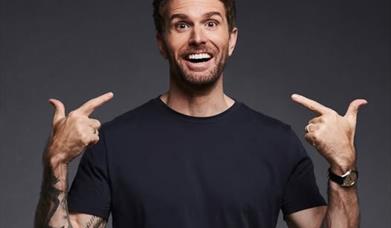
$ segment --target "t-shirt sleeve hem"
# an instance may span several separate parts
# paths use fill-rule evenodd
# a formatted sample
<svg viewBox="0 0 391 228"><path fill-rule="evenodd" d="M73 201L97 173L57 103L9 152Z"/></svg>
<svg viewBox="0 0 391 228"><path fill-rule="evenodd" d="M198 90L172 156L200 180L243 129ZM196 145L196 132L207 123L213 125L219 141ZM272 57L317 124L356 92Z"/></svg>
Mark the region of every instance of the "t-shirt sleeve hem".
<svg viewBox="0 0 391 228"><path fill-rule="evenodd" d="M74 214L81 213L90 215L99 217L107 221L109 217L109 213L108 213L103 210L98 210L95 208L89 208L83 207L71 206L73 207L69 207L69 212L70 214Z"/></svg>
<svg viewBox="0 0 391 228"><path fill-rule="evenodd" d="M307 204L303 205L302 205L299 207L293 207L289 208L284 211L283 210L284 220L285 220L288 218L286 217L293 213L303 210L309 209L311 208L323 206L327 206L327 203L324 201L320 201L318 202L311 202Z"/></svg>

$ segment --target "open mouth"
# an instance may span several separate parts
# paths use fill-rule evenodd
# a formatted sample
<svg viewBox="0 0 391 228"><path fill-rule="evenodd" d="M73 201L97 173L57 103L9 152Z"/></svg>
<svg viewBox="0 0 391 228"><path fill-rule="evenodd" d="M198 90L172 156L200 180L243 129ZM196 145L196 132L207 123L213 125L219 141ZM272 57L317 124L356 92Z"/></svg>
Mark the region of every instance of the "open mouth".
<svg viewBox="0 0 391 228"><path fill-rule="evenodd" d="M186 60L193 63L200 63L210 61L208 60L212 59L212 57L209 53L193 53L195 54L190 54L185 57Z"/></svg>

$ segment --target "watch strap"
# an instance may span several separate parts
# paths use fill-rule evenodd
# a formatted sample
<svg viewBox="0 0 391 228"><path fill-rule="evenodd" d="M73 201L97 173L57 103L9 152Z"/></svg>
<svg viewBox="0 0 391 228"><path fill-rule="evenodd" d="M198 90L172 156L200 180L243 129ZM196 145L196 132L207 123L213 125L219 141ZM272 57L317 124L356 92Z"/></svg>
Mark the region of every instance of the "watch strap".
<svg viewBox="0 0 391 228"><path fill-rule="evenodd" d="M356 170L349 170L341 176L336 174L332 172L331 168L328 169L329 175L329 179L334 182L341 186L346 187L351 187L355 185L357 181L358 177L358 171Z"/></svg>

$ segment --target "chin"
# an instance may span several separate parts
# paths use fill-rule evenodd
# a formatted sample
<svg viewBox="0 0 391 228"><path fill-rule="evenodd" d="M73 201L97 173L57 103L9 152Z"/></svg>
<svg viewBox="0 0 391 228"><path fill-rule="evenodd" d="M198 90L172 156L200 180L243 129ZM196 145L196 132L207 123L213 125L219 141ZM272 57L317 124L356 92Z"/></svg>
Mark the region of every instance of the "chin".
<svg viewBox="0 0 391 228"><path fill-rule="evenodd" d="M175 62L170 62L170 67L171 75L175 81L179 84L189 89L201 90L213 87L215 85L222 75L225 63L224 61L221 61L216 64L214 64L207 69L200 71L193 70L187 67L186 64L179 62L181 61Z"/></svg>
<svg viewBox="0 0 391 228"><path fill-rule="evenodd" d="M221 73L217 72L217 70L216 69L208 72L182 72L178 75L181 79L181 81L189 86L202 87L209 87L215 84L221 76Z"/></svg>

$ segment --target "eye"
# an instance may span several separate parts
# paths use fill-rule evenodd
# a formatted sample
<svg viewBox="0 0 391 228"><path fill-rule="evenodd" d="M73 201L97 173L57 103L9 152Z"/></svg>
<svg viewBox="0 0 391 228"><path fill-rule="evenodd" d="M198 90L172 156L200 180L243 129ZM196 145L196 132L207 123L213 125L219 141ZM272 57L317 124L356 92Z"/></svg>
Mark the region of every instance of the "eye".
<svg viewBox="0 0 391 228"><path fill-rule="evenodd" d="M175 24L175 29L178 31L185 31L190 28L189 24L188 24L184 22L179 22Z"/></svg>
<svg viewBox="0 0 391 228"><path fill-rule="evenodd" d="M205 24L208 29L214 29L218 26L218 22L214 20L209 20L211 21L207 21L206 24Z"/></svg>

